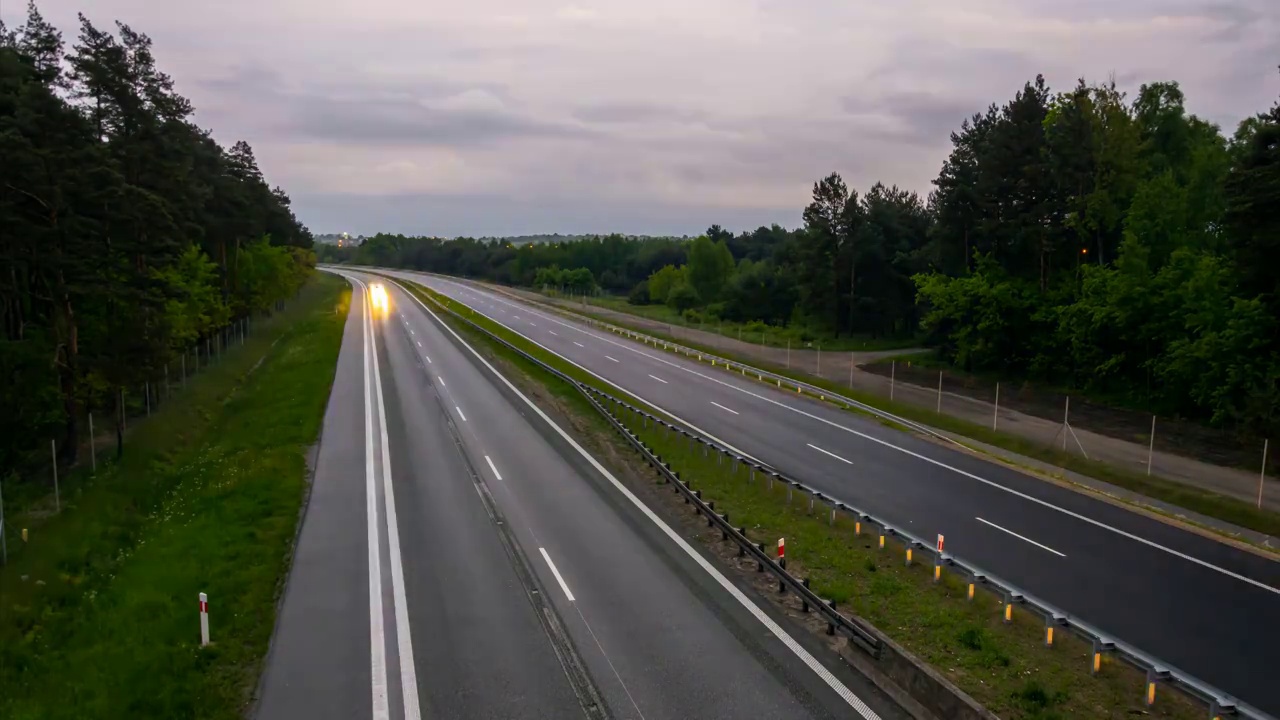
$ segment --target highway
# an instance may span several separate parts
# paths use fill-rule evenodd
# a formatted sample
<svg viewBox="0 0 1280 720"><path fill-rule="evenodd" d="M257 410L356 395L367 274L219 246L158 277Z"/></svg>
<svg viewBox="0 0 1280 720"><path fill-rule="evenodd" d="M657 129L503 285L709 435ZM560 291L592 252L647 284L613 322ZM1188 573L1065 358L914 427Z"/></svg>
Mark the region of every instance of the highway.
<svg viewBox="0 0 1280 720"><path fill-rule="evenodd" d="M614 335L475 285L412 272L388 271L402 278L418 281L472 308L684 422L832 496L842 499L922 537L945 534L948 550L1029 593L1265 711L1280 715L1280 687L1272 680L1280 658L1280 563L978 457L883 425L874 420Z"/></svg>
<svg viewBox="0 0 1280 720"><path fill-rule="evenodd" d="M501 375L402 289L366 274L344 271L355 290L315 463L313 484L254 712L257 718L673 718L906 718L902 712L809 634L797 628L678 535Z"/></svg>

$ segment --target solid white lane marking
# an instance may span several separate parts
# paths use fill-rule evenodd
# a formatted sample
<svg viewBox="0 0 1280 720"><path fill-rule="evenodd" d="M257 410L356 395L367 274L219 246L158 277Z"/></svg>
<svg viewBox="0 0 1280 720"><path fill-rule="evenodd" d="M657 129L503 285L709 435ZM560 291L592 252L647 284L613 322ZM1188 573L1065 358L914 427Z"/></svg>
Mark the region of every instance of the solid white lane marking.
<svg viewBox="0 0 1280 720"><path fill-rule="evenodd" d="M1280 589L1201 559L1071 510L945 463L787 404L663 358L603 335L592 335L601 340L707 380L838 429L979 482L991 487L1150 547L1279 596ZM636 396L635 392L600 376L586 368L579 367L618 389ZM667 409L658 408L702 434L715 438L685 421L681 421ZM759 460L717 439L723 445L748 458ZM553 322L568 325L548 316ZM652 402L644 401L648 404L659 407Z"/></svg>
<svg viewBox="0 0 1280 720"><path fill-rule="evenodd" d="M455 408L463 421L466 422L466 418L463 412L459 406L455 405Z"/></svg>
<svg viewBox="0 0 1280 720"><path fill-rule="evenodd" d="M420 720L421 716L418 694L418 688L409 622L395 500L393 487L385 408L376 343L372 347L374 377L380 429L383 489L383 497L388 535L388 552L391 570L397 642L405 720Z"/></svg>
<svg viewBox="0 0 1280 720"><path fill-rule="evenodd" d="M503 479L492 460L488 455L485 455L485 459L490 468L497 480L501 481Z"/></svg>
<svg viewBox="0 0 1280 720"><path fill-rule="evenodd" d="M415 295L409 294L413 299L523 402L577 452L621 494L724 589L731 596L745 608L826 684L831 688L865 720L879 720L879 716L776 622L677 533L565 431L440 318Z"/></svg>
<svg viewBox="0 0 1280 720"><path fill-rule="evenodd" d="M664 384L668 384L669 383L661 378L660 378L649 373L649 377L660 382Z"/></svg>
<svg viewBox="0 0 1280 720"><path fill-rule="evenodd" d="M585 346L583 344L576 341L573 341L573 344L581 348L584 348Z"/></svg>
<svg viewBox="0 0 1280 720"><path fill-rule="evenodd" d="M666 415L676 422L683 425L740 456L762 465L766 463L747 452L734 446L676 414L670 410L647 399L634 389L628 389L554 350L492 316L484 315L489 319L519 334L529 342L561 359L613 388L626 393ZM410 282L418 282L411 277L403 277L414 273L399 272L391 274ZM420 305L426 308L422 301L410 293L411 297ZM447 293L441 293L450 298L457 299ZM602 336L586 333L603 340ZM432 275L426 277L435 279ZM559 322L552 317L553 322ZM615 362L619 362L611 358Z"/></svg>
<svg viewBox="0 0 1280 720"><path fill-rule="evenodd" d="M1052 553L1061 557L1066 557L1066 555L1054 549L998 525L982 518L974 516L976 520L1024 541L1035 546Z"/></svg>
<svg viewBox="0 0 1280 720"><path fill-rule="evenodd" d="M851 465L854 463L838 455L810 443L805 443L811 448L829 456Z"/></svg>
<svg viewBox="0 0 1280 720"><path fill-rule="evenodd" d="M566 596L569 602L576 602L573 595L558 569L545 549L540 547L539 550Z"/></svg>
<svg viewBox="0 0 1280 720"><path fill-rule="evenodd" d="M364 334L363 354L364 364L365 435L366 507L369 578L372 708L372 717L376 720L388 720L390 714L386 672L386 647L382 601L381 563L376 482L375 477L373 419L374 408L371 396L371 368L370 351L372 327L369 317L369 299L362 293L362 323ZM348 278L361 286L367 294L365 284L354 278Z"/></svg>
<svg viewBox="0 0 1280 720"><path fill-rule="evenodd" d="M739 412L718 403L712 400L710 404L711 404L734 415L740 415Z"/></svg>
<svg viewBox="0 0 1280 720"><path fill-rule="evenodd" d="M618 363L619 361L614 358L611 357L606 355L605 358L613 362Z"/></svg>

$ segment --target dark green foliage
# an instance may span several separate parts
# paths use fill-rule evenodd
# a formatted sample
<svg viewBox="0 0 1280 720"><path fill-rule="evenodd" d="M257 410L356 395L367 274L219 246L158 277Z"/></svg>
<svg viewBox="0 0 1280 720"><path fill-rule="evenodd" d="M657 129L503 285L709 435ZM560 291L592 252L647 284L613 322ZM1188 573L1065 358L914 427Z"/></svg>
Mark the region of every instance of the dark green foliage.
<svg viewBox="0 0 1280 720"><path fill-rule="evenodd" d="M49 438L54 438L64 459L73 462L82 433L78 423L88 407L120 415L119 390L158 376L163 365L236 319L269 309L277 299L293 292L313 265L310 234L291 214L287 195L266 185L245 142L226 152L189 120L192 105L174 90L172 80L155 66L150 38L120 23L114 34L99 29L81 15L77 42L65 55L62 37L31 4L26 24L11 33L0 26L0 307L0 370L3 374L6 423L17 423L0 444L0 479L21 468L24 454L47 452Z"/></svg>
<svg viewBox="0 0 1280 720"><path fill-rule="evenodd" d="M927 310L924 326L945 357L965 369L1031 377L1116 398L1159 412L1206 419L1256 437L1280 431L1280 356L1276 270L1280 262L1280 110L1245 120L1229 145L1217 127L1185 112L1183 94L1175 82L1144 85L1130 106L1113 86L1079 86L1052 98L1039 78L1005 106L969 120L953 138L953 151L935 184L933 244L927 252L934 271L917 275L918 298Z"/></svg>

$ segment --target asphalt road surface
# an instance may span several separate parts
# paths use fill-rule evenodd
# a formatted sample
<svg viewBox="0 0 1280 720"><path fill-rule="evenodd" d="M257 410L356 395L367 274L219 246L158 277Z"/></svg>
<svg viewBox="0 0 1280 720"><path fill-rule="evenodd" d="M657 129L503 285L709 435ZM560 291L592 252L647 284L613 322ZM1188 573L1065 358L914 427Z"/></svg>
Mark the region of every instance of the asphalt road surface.
<svg viewBox="0 0 1280 720"><path fill-rule="evenodd" d="M1280 657L1280 563L985 460L885 426L873 420L620 337L471 284L422 274L394 271L461 302L706 433L822 491L925 538L944 533L948 550L1036 597L1268 713L1280 715L1280 685L1273 681Z"/></svg>
<svg viewBox="0 0 1280 720"><path fill-rule="evenodd" d="M258 718L701 718L904 718L905 714L837 660L819 641L796 628L684 541L472 350L399 287L364 274L343 271L356 288L319 448L314 482L256 708Z"/></svg>

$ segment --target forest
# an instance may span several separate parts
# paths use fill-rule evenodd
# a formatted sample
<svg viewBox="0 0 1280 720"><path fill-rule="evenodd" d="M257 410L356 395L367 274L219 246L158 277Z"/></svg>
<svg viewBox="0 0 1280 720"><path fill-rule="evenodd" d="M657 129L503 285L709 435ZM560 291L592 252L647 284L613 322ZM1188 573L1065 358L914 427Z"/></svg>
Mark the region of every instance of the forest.
<svg viewBox="0 0 1280 720"><path fill-rule="evenodd" d="M172 79L155 66L150 38L123 23L104 31L81 14L77 38L70 48L32 3L25 23L16 28L0 27L0 292L0 482L8 480L35 456L47 465L50 439L56 440L62 463L75 463L87 411L98 410L98 428L119 429L123 421L122 388L138 388L144 379L160 377L161 368L239 319L270 311L277 301L292 296L315 266L311 235L293 215L287 194L265 182L249 145L239 141L226 150L192 120L192 104L175 91Z"/></svg>
<svg viewBox="0 0 1280 720"><path fill-rule="evenodd" d="M422 269L512 284L625 294L633 304L664 303L690 316L809 326L838 334L920 338L952 365L967 371L1040 381L1166 415L1198 419L1251 436L1277 436L1280 422L1280 103L1243 121L1230 133L1189 112L1177 82L1149 82L1131 98L1110 82L1053 92L1038 75L1006 101L976 113L951 134L951 148L927 197L878 182L860 194L835 173L816 181L799 229L775 226L734 234L714 225L695 239L638 239L614 235L532 245L503 240L453 239L375 235L356 248L325 248L321 259Z"/></svg>

